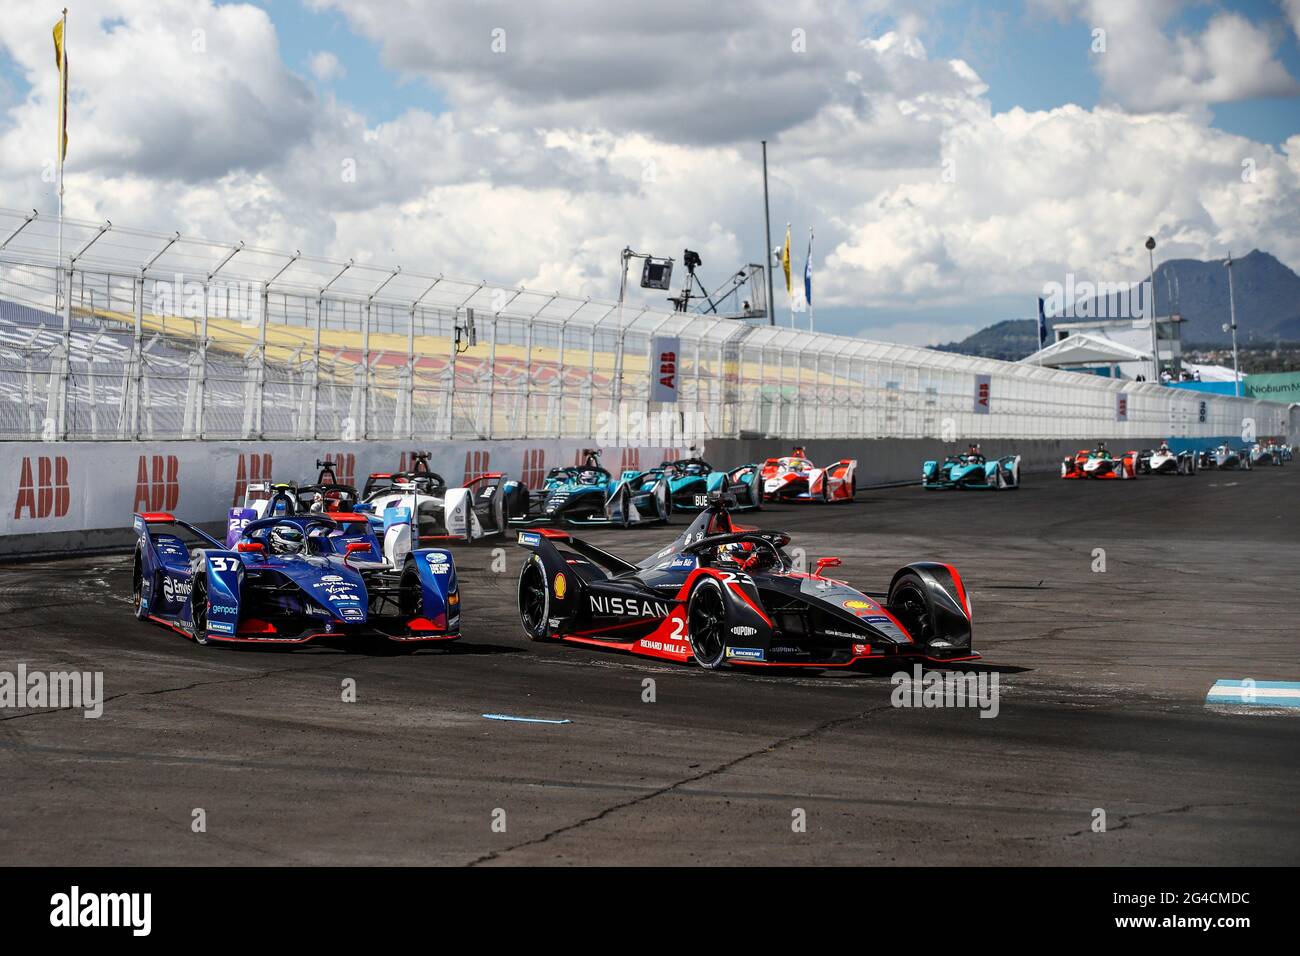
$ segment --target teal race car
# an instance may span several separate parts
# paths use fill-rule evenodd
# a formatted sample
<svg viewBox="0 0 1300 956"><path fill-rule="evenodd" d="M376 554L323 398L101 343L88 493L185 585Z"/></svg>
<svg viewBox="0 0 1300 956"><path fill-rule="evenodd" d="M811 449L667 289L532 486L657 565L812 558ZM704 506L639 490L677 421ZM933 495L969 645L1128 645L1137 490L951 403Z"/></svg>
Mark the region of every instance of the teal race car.
<svg viewBox="0 0 1300 956"><path fill-rule="evenodd" d="M943 461L931 460L924 462L922 473L922 486L927 489L977 489L994 490L1019 489L1021 455L1011 455L993 459L986 458L980 450L980 445L974 444L963 454L947 456Z"/></svg>
<svg viewBox="0 0 1300 956"><path fill-rule="evenodd" d="M598 449L585 449L582 465L552 468L540 489L530 492L527 515L509 519L515 524L611 525L625 527L646 523L668 523L673 509L667 478L661 473L640 473L626 472L616 479L600 462ZM636 480L629 480L628 475L637 476Z"/></svg>
<svg viewBox="0 0 1300 956"><path fill-rule="evenodd" d="M727 494L736 503L731 506L732 511L760 510L762 494L761 466L755 462L729 470L716 469L699 456L660 463L659 467L640 471L624 471L620 480L628 485L634 493L654 487L660 482L666 482L673 509L683 511L700 510L700 502L712 494Z"/></svg>

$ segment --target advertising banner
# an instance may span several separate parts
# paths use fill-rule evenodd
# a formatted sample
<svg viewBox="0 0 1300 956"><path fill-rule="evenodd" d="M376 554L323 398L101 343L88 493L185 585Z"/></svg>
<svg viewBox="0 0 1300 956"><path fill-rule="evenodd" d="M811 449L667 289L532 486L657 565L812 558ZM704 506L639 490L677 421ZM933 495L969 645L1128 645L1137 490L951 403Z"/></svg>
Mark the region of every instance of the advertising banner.
<svg viewBox="0 0 1300 956"><path fill-rule="evenodd" d="M973 410L975 414L990 414L991 374L978 374L975 376L974 405Z"/></svg>
<svg viewBox="0 0 1300 956"><path fill-rule="evenodd" d="M676 336L653 336L651 344L650 366L651 376L650 401L662 403L676 403L678 399L680 367L680 339Z"/></svg>

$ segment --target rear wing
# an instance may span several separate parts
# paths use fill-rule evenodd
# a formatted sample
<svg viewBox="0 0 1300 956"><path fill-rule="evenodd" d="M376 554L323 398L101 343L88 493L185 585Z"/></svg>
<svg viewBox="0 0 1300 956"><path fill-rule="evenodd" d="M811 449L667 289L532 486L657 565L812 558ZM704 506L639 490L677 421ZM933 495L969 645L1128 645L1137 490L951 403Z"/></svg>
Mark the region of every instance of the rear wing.
<svg viewBox="0 0 1300 956"><path fill-rule="evenodd" d="M189 532L216 548L225 549L225 545L201 529L189 523L176 518L172 514L165 512L138 512L133 514L133 528L138 535L147 539L152 539L152 529L170 527L179 528Z"/></svg>
<svg viewBox="0 0 1300 956"><path fill-rule="evenodd" d="M569 549L614 573L628 572L637 570L636 566L573 536L568 532L550 528L540 528L518 532L517 544L527 550L539 553L551 552L553 556L562 559L562 554L556 546L561 543L566 545Z"/></svg>

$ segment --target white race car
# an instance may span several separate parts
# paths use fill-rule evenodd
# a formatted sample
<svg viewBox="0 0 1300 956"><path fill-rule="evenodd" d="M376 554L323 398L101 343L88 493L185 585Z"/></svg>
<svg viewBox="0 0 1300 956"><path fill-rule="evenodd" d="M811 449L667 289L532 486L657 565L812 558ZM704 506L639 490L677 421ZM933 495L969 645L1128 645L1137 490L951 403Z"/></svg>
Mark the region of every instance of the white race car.
<svg viewBox="0 0 1300 956"><path fill-rule="evenodd" d="M416 471L372 474L368 479L362 501L355 506L356 511L366 513L382 542L385 556L390 562L401 561L409 551L448 540L474 541L486 536L502 534L508 529L510 520L526 517L529 493L524 485L499 473L486 473L470 479L464 487L448 488L443 477L428 470L426 461L417 461Z"/></svg>
<svg viewBox="0 0 1300 956"><path fill-rule="evenodd" d="M1174 452L1166 444L1162 444L1157 450L1146 449L1139 453L1137 467L1138 474L1158 474L1195 476L1197 469L1197 456L1192 451Z"/></svg>

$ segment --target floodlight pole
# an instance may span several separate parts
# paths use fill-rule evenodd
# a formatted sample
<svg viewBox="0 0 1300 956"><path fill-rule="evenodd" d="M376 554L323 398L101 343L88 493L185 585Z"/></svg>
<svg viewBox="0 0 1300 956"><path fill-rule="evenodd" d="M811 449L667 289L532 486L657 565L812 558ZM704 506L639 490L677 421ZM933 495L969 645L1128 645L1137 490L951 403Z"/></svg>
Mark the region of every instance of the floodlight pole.
<svg viewBox="0 0 1300 956"><path fill-rule="evenodd" d="M1158 337L1157 327L1158 323L1156 307L1153 251L1156 245L1154 237L1148 237L1145 243L1149 256L1149 273L1152 351L1153 369L1153 381L1160 383L1160 371Z"/></svg>
<svg viewBox="0 0 1300 956"><path fill-rule="evenodd" d="M1230 249L1225 265L1228 271L1230 299L1230 327L1232 339L1234 380L1234 395L1239 398L1241 394L1240 385L1240 377L1238 366L1237 324L1235 318L1235 303L1232 273L1233 260Z"/></svg>
<svg viewBox="0 0 1300 956"><path fill-rule="evenodd" d="M764 254L768 296L767 307L769 318L769 325L775 325L772 265L772 249L770 227L770 209L768 183L767 154L767 146L766 141L762 141L762 163L765 218L765 241Z"/></svg>

